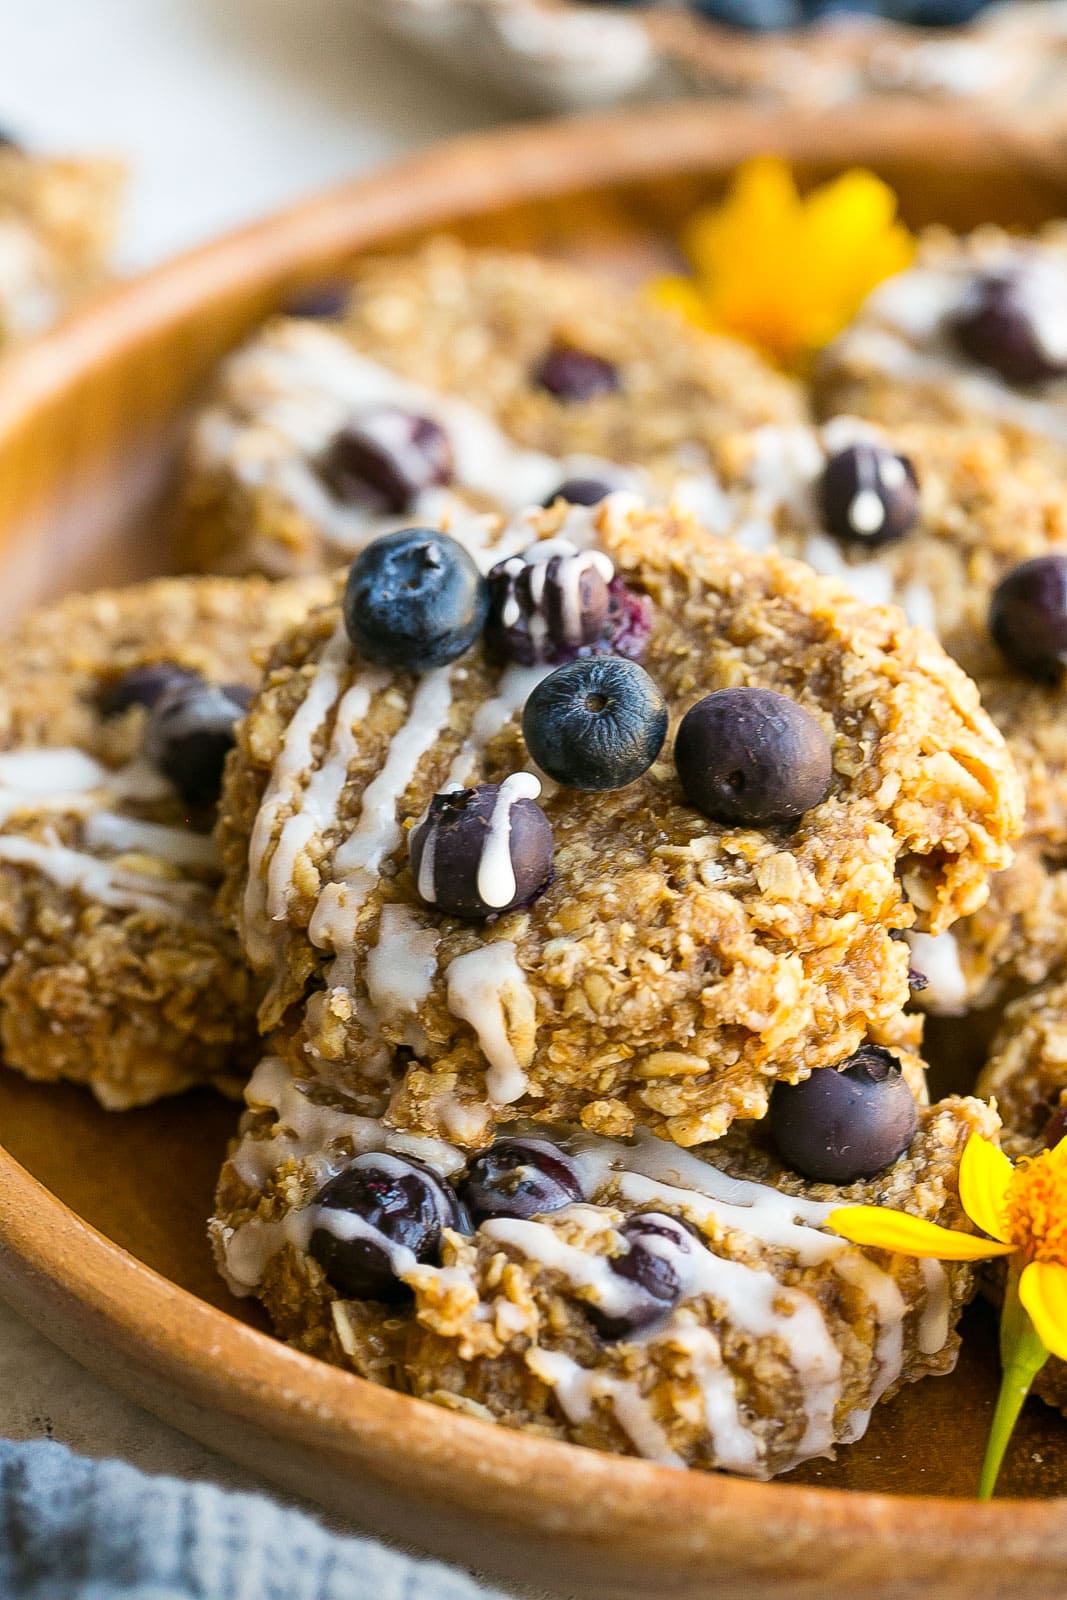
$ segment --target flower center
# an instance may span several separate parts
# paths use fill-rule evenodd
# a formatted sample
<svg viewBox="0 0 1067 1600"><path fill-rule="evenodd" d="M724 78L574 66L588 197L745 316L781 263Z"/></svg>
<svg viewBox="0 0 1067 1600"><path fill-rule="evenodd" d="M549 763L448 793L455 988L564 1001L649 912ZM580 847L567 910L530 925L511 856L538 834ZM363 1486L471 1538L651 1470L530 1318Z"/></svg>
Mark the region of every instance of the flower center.
<svg viewBox="0 0 1067 1600"><path fill-rule="evenodd" d="M1027 1260L1051 1261L1067 1266L1067 1144L1019 1163L1014 1169L1006 1197L1007 1220L1012 1242L1025 1254Z"/></svg>

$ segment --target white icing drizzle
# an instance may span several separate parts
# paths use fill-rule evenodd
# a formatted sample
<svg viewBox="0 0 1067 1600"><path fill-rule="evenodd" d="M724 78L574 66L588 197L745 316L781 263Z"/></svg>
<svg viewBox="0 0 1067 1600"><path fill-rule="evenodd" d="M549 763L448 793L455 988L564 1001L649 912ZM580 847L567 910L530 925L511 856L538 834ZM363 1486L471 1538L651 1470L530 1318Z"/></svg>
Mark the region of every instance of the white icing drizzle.
<svg viewBox="0 0 1067 1600"><path fill-rule="evenodd" d="M684 1468L685 1462L670 1446L666 1432L654 1416L649 1399L642 1395L637 1382L595 1369L585 1369L563 1352L538 1349L529 1352L528 1361L534 1373L551 1387L564 1413L572 1424L580 1426L591 1417L598 1402L607 1402L620 1426L640 1456L666 1466Z"/></svg>
<svg viewBox="0 0 1067 1600"><path fill-rule="evenodd" d="M943 1349L950 1333L950 1313L951 1309L948 1278L942 1263L931 1259L922 1259L920 1263L926 1290L926 1301L920 1321L917 1337L918 1347L924 1354L933 1355Z"/></svg>
<svg viewBox="0 0 1067 1600"><path fill-rule="evenodd" d="M511 441L489 417L459 397L441 394L401 377L357 351L341 332L296 319L273 325L232 358L224 370L222 400L201 416L194 433L194 451L204 468L228 467L253 488L268 484L305 515L339 548L353 552L390 525L448 520L450 531L476 552L486 543L487 519L466 515L463 503L439 487L422 491L403 518L386 520L365 509L340 503L320 480L312 464L342 425L380 408L393 407L434 420L445 431L452 450L456 490L488 498L507 511L542 503L566 478L604 475L645 488L644 474L586 456L555 458Z"/></svg>
<svg viewBox="0 0 1067 1600"><path fill-rule="evenodd" d="M670 1347L681 1349L688 1355L692 1373L701 1388L705 1425L710 1436L715 1463L723 1469L747 1475L761 1476L759 1442L747 1426L741 1413L733 1375L724 1363L720 1343L712 1331L695 1322L688 1326L672 1327L669 1340Z"/></svg>
<svg viewBox="0 0 1067 1600"><path fill-rule="evenodd" d="M535 1001L517 961L514 942L497 941L479 947L453 960L446 969L447 1003L452 1014L472 1025L489 1066L486 1076L486 1090L494 1106L508 1105L521 1097L527 1089L527 1076L510 1034L516 1033L532 1042L536 1021Z"/></svg>
<svg viewBox="0 0 1067 1600"><path fill-rule="evenodd" d="M90 847L113 851L117 854L136 853L152 856L176 867L218 872L218 854L213 838L187 829L150 823L109 812L95 812L87 818L84 829L85 841Z"/></svg>
<svg viewBox="0 0 1067 1600"><path fill-rule="evenodd" d="M87 898L116 909L151 912L168 917L186 917L209 911L213 896L207 885L139 872L124 868L114 862L63 846L56 840L33 840L14 835L0 835L0 862L36 869L61 888L80 892Z"/></svg>
<svg viewBox="0 0 1067 1600"><path fill-rule="evenodd" d="M366 976L369 999L380 1020L390 1021L412 1017L429 994L437 968L437 948L441 934L437 928L426 925L412 908L399 904L388 904L382 908L378 931L378 943L367 953ZM409 1041L418 1049L422 1037Z"/></svg>
<svg viewBox="0 0 1067 1600"><path fill-rule="evenodd" d="M307 692L286 729L252 832L249 847L249 868L243 908L243 928L247 952L254 965L265 965L270 961L272 945L269 935L269 921L286 913L287 889L283 889L281 903L270 901L264 863L273 838L276 821L287 805L293 807L293 816L299 814L304 776L313 763L314 740L338 697L342 669L350 656L350 644L341 618L323 650ZM276 848L283 850L284 824ZM291 860L297 853L286 844L284 848Z"/></svg>
<svg viewBox="0 0 1067 1600"><path fill-rule="evenodd" d="M319 948L332 947L337 953L351 946L358 915L376 881L384 861L401 845L402 831L396 814L398 801L413 780L419 764L446 728L452 699L450 669L442 667L425 675L417 686L407 721L392 739L384 765L365 790L357 825L334 853L333 879L321 893L309 926L309 937Z"/></svg>
<svg viewBox="0 0 1067 1600"><path fill-rule="evenodd" d="M538 777L526 772L517 772L506 777L500 787L489 821L488 833L480 859L477 878L478 895L485 906L495 909L508 905L516 896L517 886L511 852L512 809L522 799L536 800L542 791ZM422 875L420 870L420 895Z"/></svg>
<svg viewBox="0 0 1067 1600"><path fill-rule="evenodd" d="M927 978L928 986L924 993L924 1003L935 1013L948 1016L961 1015L967 1008L969 996L969 984L961 963L959 945L951 929L935 935L909 931L906 936L914 968Z"/></svg>

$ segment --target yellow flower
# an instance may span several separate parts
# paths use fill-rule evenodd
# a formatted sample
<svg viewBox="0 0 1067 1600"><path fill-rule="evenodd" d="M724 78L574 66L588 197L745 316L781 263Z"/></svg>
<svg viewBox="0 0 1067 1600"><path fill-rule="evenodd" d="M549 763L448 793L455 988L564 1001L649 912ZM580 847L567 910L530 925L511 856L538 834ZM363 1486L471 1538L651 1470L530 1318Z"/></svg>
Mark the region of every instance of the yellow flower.
<svg viewBox="0 0 1067 1600"><path fill-rule="evenodd" d="M979 1135L971 1136L964 1150L959 1173L960 1200L968 1217L987 1237L943 1227L898 1211L873 1207L845 1207L829 1213L828 1225L851 1242L913 1256L961 1262L1008 1256L1008 1276L1001 1325L1002 1384L979 1489L980 1498L990 1497L1010 1435L1033 1380L1051 1353L1067 1361L1067 1140L1014 1167L1000 1149Z"/></svg>
<svg viewBox="0 0 1067 1600"><path fill-rule="evenodd" d="M851 320L865 297L883 279L904 269L913 258L914 240L896 217L896 199L891 189L870 172L853 169L801 199L788 166L776 157L759 157L742 165L723 204L699 212L687 227L681 243L696 276L663 278L650 287L655 302L675 309L703 328L741 338L785 366L802 367Z"/></svg>

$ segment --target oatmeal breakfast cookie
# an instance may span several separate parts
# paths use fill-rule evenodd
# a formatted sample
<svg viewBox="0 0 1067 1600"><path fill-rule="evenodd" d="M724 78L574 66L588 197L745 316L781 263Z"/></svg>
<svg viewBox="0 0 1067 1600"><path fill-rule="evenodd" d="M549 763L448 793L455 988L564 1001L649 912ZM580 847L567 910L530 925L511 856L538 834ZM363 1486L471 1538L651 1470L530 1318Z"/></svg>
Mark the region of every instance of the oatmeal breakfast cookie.
<svg viewBox="0 0 1067 1600"><path fill-rule="evenodd" d="M141 1104L201 1081L240 1078L251 1063L255 1029L250 982L236 942L212 912L218 862L210 835L224 755L258 676L261 652L326 592L314 579L273 586L263 580L165 579L125 589L73 597L26 617L0 647L0 1041L4 1062L31 1077L85 1082L103 1105L116 1109Z"/></svg>
<svg viewBox="0 0 1067 1600"><path fill-rule="evenodd" d="M936 933L982 904L990 872L1007 863L1022 807L1017 777L971 683L931 637L796 563L712 540L692 519L615 494L593 509L561 506L520 516L498 536L483 641L422 676L369 664L350 642L370 627L366 596L353 579L404 549L434 574L472 563L451 541L426 531L382 539L355 562L345 605L324 608L280 643L229 768L219 830L226 875L222 902L267 990L259 1015L265 1032L298 1019L286 1051L299 1072L331 1075L377 1111L389 1086L387 1120L398 1128L478 1147L514 1117L572 1121L612 1137L646 1124L683 1146L721 1137L734 1118L761 1118L776 1078L792 1082L844 1059L866 1038L892 1043L908 993L908 952L900 935L914 924ZM614 655L573 658L599 583L611 633L595 636ZM388 624L403 633L404 588Z"/></svg>
<svg viewBox="0 0 1067 1600"><path fill-rule="evenodd" d="M851 1246L824 1228L834 1206L878 1203L951 1226L969 1227L957 1194L958 1162L971 1132L995 1136L996 1114L976 1100L950 1100L911 1114L911 1136L899 1156L876 1175L840 1183L804 1180L775 1154L764 1124L737 1126L711 1149L685 1152L644 1131L626 1143L566 1128L518 1127L474 1159L447 1142L411 1137L354 1112L339 1093L292 1079L280 1058L264 1060L249 1083L242 1134L222 1172L211 1233L220 1269L236 1293L261 1297L280 1338L373 1380L475 1416L608 1451L765 1479L863 1436L872 1406L912 1380L953 1369L958 1312L972 1292L972 1269Z"/></svg>
<svg viewBox="0 0 1067 1600"><path fill-rule="evenodd" d="M438 240L413 257L369 260L359 267L348 308L333 318L278 317L223 366L213 398L195 423L188 464L180 545L188 563L199 570L284 574L322 569L351 557L384 524L518 508L549 501L563 488L576 500L611 488L666 489L682 476L700 493L709 447L723 428L800 419L805 409L800 389L741 345L702 333L623 290L567 267L530 257L464 249L454 241Z"/></svg>
<svg viewBox="0 0 1067 1600"><path fill-rule="evenodd" d="M753 549L775 546L845 583L860 598L872 603L897 603L914 624L929 627L978 685L984 706L1003 732L1027 793L1027 818L1014 864L993 879L989 901L973 916L933 941L924 934L914 938L916 965L930 980L921 1002L929 1009L950 1014L993 1003L1014 985L1038 982L1067 957L1067 745L1059 682L1037 681L1006 656L991 634L992 607L999 585L1024 563L1037 558L1057 562L1067 554L1067 497L1060 469L1026 439L982 426L923 422L888 428L841 415L818 428L769 426L723 439L713 463L730 511L731 536Z"/></svg>
<svg viewBox="0 0 1067 1600"><path fill-rule="evenodd" d="M108 254L113 242L124 172L120 163L105 159L61 159L29 154L0 133L0 348L12 340L39 332L56 319L62 311L104 281Z"/></svg>
<svg viewBox="0 0 1067 1600"><path fill-rule="evenodd" d="M895 425L920 421L991 425L1027 440L1062 468L1067 458L1067 228L1054 222L1033 238L1017 238L989 225L961 238L936 227L923 234L914 266L876 287L853 322L821 355L815 377L815 404L823 417L847 412Z"/></svg>

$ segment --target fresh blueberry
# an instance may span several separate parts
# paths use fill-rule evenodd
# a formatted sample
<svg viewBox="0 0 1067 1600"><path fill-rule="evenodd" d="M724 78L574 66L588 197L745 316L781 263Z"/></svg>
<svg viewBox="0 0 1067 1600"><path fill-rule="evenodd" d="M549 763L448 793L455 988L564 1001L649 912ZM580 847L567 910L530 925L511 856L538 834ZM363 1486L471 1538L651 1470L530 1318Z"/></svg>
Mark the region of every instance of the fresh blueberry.
<svg viewBox="0 0 1067 1600"><path fill-rule="evenodd" d="M819 484L819 497L823 519L828 530L840 540L873 546L900 539L916 525L920 509L918 481L911 461L880 445L860 442L841 450L828 459Z"/></svg>
<svg viewBox="0 0 1067 1600"><path fill-rule="evenodd" d="M467 1229L465 1218L448 1183L429 1166L413 1158L373 1152L359 1156L345 1170L330 1180L314 1198L314 1207L339 1213L334 1227L323 1221L310 1233L309 1250L335 1289L348 1298L402 1303L411 1294L398 1275L413 1262L437 1264L442 1228Z"/></svg>
<svg viewBox="0 0 1067 1600"><path fill-rule="evenodd" d="M287 302L284 308L284 314L291 317L312 320L332 321L339 320L345 315L352 298L352 284L343 282L323 282L300 291Z"/></svg>
<svg viewBox="0 0 1067 1600"><path fill-rule="evenodd" d="M694 704L679 725L674 754L679 779L689 802L706 816L722 824L761 827L773 823L793 822L826 797L832 777L832 755L829 742L816 720L796 702L771 690L744 687L718 690Z"/></svg>
<svg viewBox="0 0 1067 1600"><path fill-rule="evenodd" d="M576 476L564 480L543 502L546 507L554 504L556 500L562 500L574 505L590 507L598 504L613 491L613 485L602 479Z"/></svg>
<svg viewBox="0 0 1067 1600"><path fill-rule="evenodd" d="M425 904L453 916L482 919L527 904L545 889L552 876L553 838L551 824L537 801L541 783L530 773L511 774L502 784L489 784L435 794L426 813L409 834L409 854L418 894Z"/></svg>
<svg viewBox="0 0 1067 1600"><path fill-rule="evenodd" d="M394 669L423 672L456 659L473 645L484 625L488 604L488 586L467 551L457 541L437 531L417 528L393 532L372 542L360 553L350 569L343 600L344 619L350 639L367 660Z"/></svg>
<svg viewBox="0 0 1067 1600"><path fill-rule="evenodd" d="M541 360L534 373L534 382L562 402L583 402L618 392L620 388L620 378L616 367L609 361L588 351L571 345L559 344L552 347Z"/></svg>
<svg viewBox="0 0 1067 1600"><path fill-rule="evenodd" d="M823 1067L798 1084L777 1083L772 1092L768 1117L769 1132L782 1160L799 1174L814 1181L843 1185L880 1173L898 1159L911 1142L917 1127L916 1106L897 1057L881 1046L864 1045L839 1069Z"/></svg>
<svg viewBox="0 0 1067 1600"><path fill-rule="evenodd" d="M333 436L318 463L318 473L333 495L344 503L358 506L378 515L400 515L412 509L422 491L450 483L453 475L452 449L446 433L433 419L382 406L353 420Z"/></svg>
<svg viewBox="0 0 1067 1600"><path fill-rule="evenodd" d="M476 1224L494 1217L527 1219L557 1211L584 1198L580 1177L572 1159L555 1145L545 1140L517 1136L502 1138L472 1160L457 1192Z"/></svg>
<svg viewBox="0 0 1067 1600"><path fill-rule="evenodd" d="M694 1235L684 1223L666 1213L647 1212L631 1215L618 1230L629 1247L626 1252L610 1259L611 1271L627 1283L632 1290L623 1309L610 1311L586 1303L583 1307L602 1336L610 1341L624 1338L640 1331L667 1314L678 1302L684 1290L687 1263L698 1246Z"/></svg>
<svg viewBox="0 0 1067 1600"><path fill-rule="evenodd" d="M218 802L226 756L235 743L235 726L243 718L253 698L252 691L243 685L216 686L196 679L169 687L152 706L145 728L144 753L173 784L188 806L210 805Z"/></svg>
<svg viewBox="0 0 1067 1600"><path fill-rule="evenodd" d="M797 0L691 0L692 9L709 20L733 27L753 31L774 31L799 27L804 21L803 9Z"/></svg>
<svg viewBox="0 0 1067 1600"><path fill-rule="evenodd" d="M1002 579L993 594L989 617L990 631L1000 650L1013 666L1035 680L1054 684L1061 680L1067 661L1067 555L1049 554L1020 563Z"/></svg>
<svg viewBox="0 0 1067 1600"><path fill-rule="evenodd" d="M102 715L106 717L116 716L135 706L151 709L165 693L176 687L203 682L198 674L170 662L159 662L133 668L105 685L99 694L98 703Z"/></svg>
<svg viewBox="0 0 1067 1600"><path fill-rule="evenodd" d="M1034 262L980 276L974 280L949 324L959 348L975 363L993 369L1009 383L1023 387L1067 374L1067 276L1047 264Z"/></svg>
<svg viewBox="0 0 1067 1600"><path fill-rule="evenodd" d="M531 757L548 776L566 788L587 791L615 790L634 782L653 764L663 744L668 726L668 711L661 692L646 672L634 662L615 657L591 657L563 665L537 685L528 698L523 713L523 732Z"/></svg>

